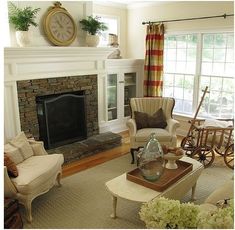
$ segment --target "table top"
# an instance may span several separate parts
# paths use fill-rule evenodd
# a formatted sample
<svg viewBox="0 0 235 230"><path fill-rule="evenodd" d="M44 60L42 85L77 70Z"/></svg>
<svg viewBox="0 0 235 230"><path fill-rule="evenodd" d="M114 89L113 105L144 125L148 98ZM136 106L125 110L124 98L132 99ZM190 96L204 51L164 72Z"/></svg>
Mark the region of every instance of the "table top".
<svg viewBox="0 0 235 230"><path fill-rule="evenodd" d="M183 185L188 184L184 182L188 180L190 181L189 186L193 184L195 184L197 179L204 167L201 163L189 157L185 157L187 156L181 158L181 160L189 163L193 164L193 168L192 171L187 174L165 190L166 191L160 192L156 191L138 184L133 182L126 179L126 173L112 179L105 183L106 187L110 193L114 196L119 197L130 200L140 202L147 202L151 200L156 197L164 195L166 192L170 191L170 193L174 193L174 190L180 189L180 186ZM196 181L192 181L188 179L192 179L191 178ZM198 176L194 177L196 173Z"/></svg>

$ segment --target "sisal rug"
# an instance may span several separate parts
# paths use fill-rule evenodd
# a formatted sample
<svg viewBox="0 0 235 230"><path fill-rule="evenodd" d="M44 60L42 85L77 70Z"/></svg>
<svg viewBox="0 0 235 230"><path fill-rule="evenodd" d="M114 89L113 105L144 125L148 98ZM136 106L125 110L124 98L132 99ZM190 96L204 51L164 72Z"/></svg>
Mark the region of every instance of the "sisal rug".
<svg viewBox="0 0 235 230"><path fill-rule="evenodd" d="M105 187L105 182L125 172L135 168L135 165L130 164L131 158L130 153L120 157L104 163L95 167L62 179L62 187L53 187L49 192L38 197L32 202L32 208L33 222L30 224L26 222L24 209L21 205L21 211L24 223L24 228L30 228L59 229L63 228L70 229L70 228L77 229L81 228L84 229L140 229L145 227L138 215L141 204L135 202L118 199L117 208L117 219L111 219L110 215L112 211L112 201L111 196ZM196 203L202 203L207 196L216 188L232 177L233 171L227 167L219 160L215 161L212 166L204 170L198 181L196 193L198 199ZM189 201L191 193L187 193L182 201Z"/></svg>

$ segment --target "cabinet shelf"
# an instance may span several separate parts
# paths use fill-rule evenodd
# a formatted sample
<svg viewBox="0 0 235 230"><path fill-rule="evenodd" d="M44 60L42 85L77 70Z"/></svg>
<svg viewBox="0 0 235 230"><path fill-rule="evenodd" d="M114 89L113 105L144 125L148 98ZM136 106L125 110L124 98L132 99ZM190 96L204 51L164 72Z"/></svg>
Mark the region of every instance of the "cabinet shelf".
<svg viewBox="0 0 235 230"><path fill-rule="evenodd" d="M108 111L117 109L117 107L110 107L109 109L108 107Z"/></svg>
<svg viewBox="0 0 235 230"><path fill-rule="evenodd" d="M117 88L117 86L115 85L110 85L106 87L109 89L113 88Z"/></svg>
<svg viewBox="0 0 235 230"><path fill-rule="evenodd" d="M136 86L136 83L132 82L134 83L125 83L125 87L132 86Z"/></svg>

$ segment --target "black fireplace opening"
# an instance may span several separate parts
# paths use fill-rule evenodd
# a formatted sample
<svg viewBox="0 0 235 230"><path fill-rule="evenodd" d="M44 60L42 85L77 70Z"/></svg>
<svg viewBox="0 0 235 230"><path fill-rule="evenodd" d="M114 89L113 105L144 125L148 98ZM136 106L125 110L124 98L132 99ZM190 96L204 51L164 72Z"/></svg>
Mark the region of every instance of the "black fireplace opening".
<svg viewBox="0 0 235 230"><path fill-rule="evenodd" d="M39 140L43 141L46 149L50 149L77 141L82 140L87 138L87 132L86 109L86 104L85 91L79 91L49 95L37 96L36 98L37 112L39 127Z"/></svg>

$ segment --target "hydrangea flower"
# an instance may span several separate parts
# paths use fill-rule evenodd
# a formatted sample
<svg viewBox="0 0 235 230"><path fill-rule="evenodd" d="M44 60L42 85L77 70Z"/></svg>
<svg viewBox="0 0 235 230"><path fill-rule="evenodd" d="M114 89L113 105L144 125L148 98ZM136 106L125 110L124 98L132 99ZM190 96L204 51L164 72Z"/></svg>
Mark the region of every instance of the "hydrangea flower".
<svg viewBox="0 0 235 230"><path fill-rule="evenodd" d="M218 208L217 210L208 212L204 212L200 211L199 206L191 203L181 203L177 200L172 200L162 197L154 199L147 203L143 204L139 213L141 220L145 222L147 228L156 228L160 229L169 228L178 228L182 229L189 228L205 228L209 229L220 228L224 229L227 228L233 228L234 224L234 207L233 200L230 201L228 207L222 209Z"/></svg>

